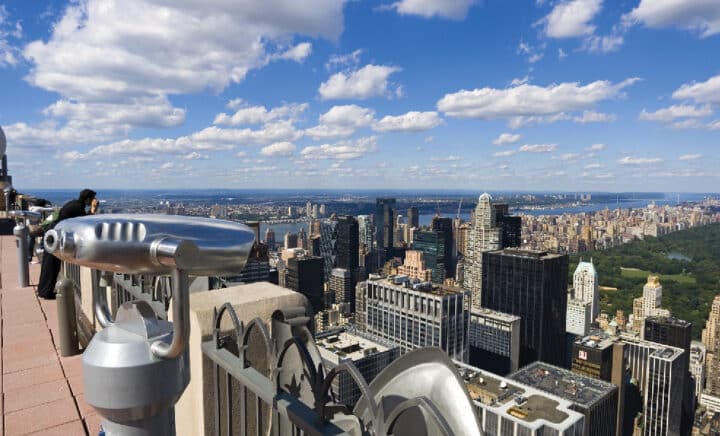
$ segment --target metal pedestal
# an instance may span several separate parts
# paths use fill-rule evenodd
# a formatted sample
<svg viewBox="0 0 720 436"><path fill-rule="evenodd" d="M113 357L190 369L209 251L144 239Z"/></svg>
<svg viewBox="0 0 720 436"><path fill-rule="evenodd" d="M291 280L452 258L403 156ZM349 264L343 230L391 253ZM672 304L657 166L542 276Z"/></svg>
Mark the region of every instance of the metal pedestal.
<svg viewBox="0 0 720 436"><path fill-rule="evenodd" d="M18 285L21 289L29 286L29 264L28 241L29 232L27 227L24 223L19 221L17 225L13 228L13 233L16 238L17 251L18 255Z"/></svg>

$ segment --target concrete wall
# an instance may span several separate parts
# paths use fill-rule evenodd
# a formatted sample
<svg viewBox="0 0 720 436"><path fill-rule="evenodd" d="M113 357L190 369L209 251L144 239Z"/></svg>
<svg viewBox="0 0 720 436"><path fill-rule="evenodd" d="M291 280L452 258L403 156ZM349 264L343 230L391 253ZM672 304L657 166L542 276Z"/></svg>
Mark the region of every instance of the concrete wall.
<svg viewBox="0 0 720 436"><path fill-rule="evenodd" d="M306 298L299 293L268 283L256 283L190 294L190 313L191 331L189 349L191 376L190 383L175 408L177 436L199 436L205 434L214 434L214 399L213 374L211 362L202 355L201 342L211 337L213 327L213 311L227 302L233 306L240 321L247 323L257 317L268 323L273 312L281 307L300 306L309 306ZM232 327L227 316L221 328L229 331Z"/></svg>

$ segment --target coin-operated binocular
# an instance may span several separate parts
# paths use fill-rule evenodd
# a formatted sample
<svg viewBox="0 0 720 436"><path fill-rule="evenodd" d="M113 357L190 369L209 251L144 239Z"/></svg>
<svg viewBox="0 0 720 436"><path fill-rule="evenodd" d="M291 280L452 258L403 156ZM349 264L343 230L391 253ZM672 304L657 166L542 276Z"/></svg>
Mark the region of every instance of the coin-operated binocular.
<svg viewBox="0 0 720 436"><path fill-rule="evenodd" d="M242 270L253 248L255 235L247 226L237 223L205 218L153 215L108 214L81 217L61 221L44 235L46 251L64 261L110 272L172 276L172 323L158 319L147 302L136 301L123 304L117 311L116 320L112 319L104 296L98 291L94 296L96 317L105 328L94 336L83 355L85 398L103 417L103 426L107 435L175 435L174 406L189 382L189 365L187 347L190 332L188 276L226 275L235 274Z"/></svg>
<svg viewBox="0 0 720 436"><path fill-rule="evenodd" d="M41 218L41 214L25 210L10 210L7 215L16 220L16 224L13 230L13 234L16 238L16 242L18 257L18 287L23 288L29 286L29 263L30 259L29 236L29 231L28 224L32 222L37 222Z"/></svg>

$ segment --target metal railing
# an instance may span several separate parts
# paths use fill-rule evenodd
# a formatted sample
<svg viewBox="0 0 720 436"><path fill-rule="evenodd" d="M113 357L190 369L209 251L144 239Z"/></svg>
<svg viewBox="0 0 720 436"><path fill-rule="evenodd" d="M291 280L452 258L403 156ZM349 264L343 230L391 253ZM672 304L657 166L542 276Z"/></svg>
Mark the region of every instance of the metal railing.
<svg viewBox="0 0 720 436"><path fill-rule="evenodd" d="M327 373L307 325L309 318L297 308L276 311L272 316L271 329L261 320L257 318L245 324L239 320L232 306L227 303L215 312L213 336L202 344L203 353L212 366L213 387L212 424L206 426L206 434L223 435L260 435L283 436L348 434L353 435L416 434L448 435L481 435L469 396L450 360L438 349L417 350L402 357L385 370L391 375L379 375L380 383L373 382L373 390L352 362L345 360ZM418 364L435 365L434 374L441 387L428 388L425 395L409 395L394 383L411 373ZM342 371L350 375L362 393L360 400L354 409L336 401L332 388L333 381ZM394 404L384 403L383 398L391 398ZM232 328L222 330L228 323Z"/></svg>
<svg viewBox="0 0 720 436"><path fill-rule="evenodd" d="M113 292L111 309L114 314L121 305L127 302L138 300L147 302L152 308L158 318L167 320L170 301L172 294L172 279L168 276L155 276L132 274L125 274L115 273L113 277Z"/></svg>

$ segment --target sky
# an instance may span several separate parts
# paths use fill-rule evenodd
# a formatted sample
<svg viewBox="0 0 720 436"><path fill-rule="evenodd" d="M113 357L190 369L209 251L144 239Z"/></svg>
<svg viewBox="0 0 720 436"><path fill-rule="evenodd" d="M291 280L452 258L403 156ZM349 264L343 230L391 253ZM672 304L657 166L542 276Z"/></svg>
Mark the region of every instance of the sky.
<svg viewBox="0 0 720 436"><path fill-rule="evenodd" d="M0 3L0 125L6 133L9 170L17 190L52 188L209 188L416 189L720 192L720 0L302 0L93 0L49 1L6 0Z"/></svg>

